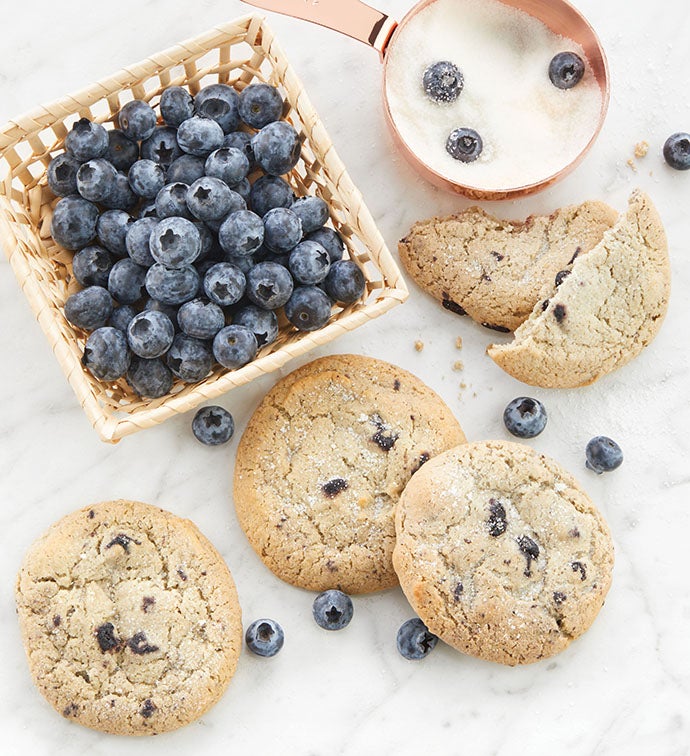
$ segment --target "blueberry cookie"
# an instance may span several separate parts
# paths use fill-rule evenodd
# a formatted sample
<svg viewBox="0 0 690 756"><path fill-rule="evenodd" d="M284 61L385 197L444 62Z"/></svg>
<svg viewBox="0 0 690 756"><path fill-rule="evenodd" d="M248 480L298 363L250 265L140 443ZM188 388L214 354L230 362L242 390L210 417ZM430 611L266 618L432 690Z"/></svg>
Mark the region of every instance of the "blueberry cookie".
<svg viewBox="0 0 690 756"><path fill-rule="evenodd" d="M234 501L239 521L256 553L277 576L291 584L316 592L334 588L350 593L364 593L395 586L398 580L390 562L395 538L393 511L406 482L431 458L441 451L466 441L459 424L441 398L416 377L394 365L364 356L336 355L315 360L285 377L267 394L251 418L238 447L234 483Z"/></svg>
<svg viewBox="0 0 690 756"><path fill-rule="evenodd" d="M22 635L33 680L50 704L65 717L86 726L109 733L133 735L157 734L181 727L203 715L220 698L235 671L242 640L241 613L233 580L221 556L191 522L144 503L113 500L82 509L59 520L30 548L19 572L15 596Z"/></svg>
<svg viewBox="0 0 690 756"><path fill-rule="evenodd" d="M392 559L406 597L430 631L458 650L483 659L509 665L532 663L560 652L589 628L600 609L610 585L614 558L612 540L606 522L572 476L552 460L526 446L512 442L492 441L466 444L442 453L422 468L406 486L396 511L396 545Z"/></svg>
<svg viewBox="0 0 690 756"><path fill-rule="evenodd" d="M482 325L502 331L513 331L528 317L546 285L551 286L560 272L569 270L577 257L586 253L600 241L605 231L615 224L619 213L602 202L591 201L563 208L548 216L530 216L524 221L500 220L475 206L444 218L434 218L416 223L405 238L399 242L400 259L406 270L419 286L440 301L444 307L459 314L466 314Z"/></svg>

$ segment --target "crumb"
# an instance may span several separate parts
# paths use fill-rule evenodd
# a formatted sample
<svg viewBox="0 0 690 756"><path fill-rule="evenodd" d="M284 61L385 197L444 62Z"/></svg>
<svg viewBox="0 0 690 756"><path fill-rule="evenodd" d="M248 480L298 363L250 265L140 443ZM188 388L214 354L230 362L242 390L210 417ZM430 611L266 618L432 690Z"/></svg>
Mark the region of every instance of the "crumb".
<svg viewBox="0 0 690 756"><path fill-rule="evenodd" d="M453 366L453 370L456 371L460 371L464 369L464 365L463 362L458 360L454 362Z"/></svg>
<svg viewBox="0 0 690 756"><path fill-rule="evenodd" d="M477 398L477 392L473 392L473 398Z"/></svg>
<svg viewBox="0 0 690 756"><path fill-rule="evenodd" d="M414 342L414 347L417 352L421 352L424 348L424 344L425 343L420 340L418 340Z"/></svg>
<svg viewBox="0 0 690 756"><path fill-rule="evenodd" d="M628 159L627 161L627 165L635 172L637 172L637 168L633 159Z"/></svg>
<svg viewBox="0 0 690 756"><path fill-rule="evenodd" d="M644 140L639 142L635 145L634 152L635 157L640 158L644 157L647 155L649 148L649 144Z"/></svg>
<svg viewBox="0 0 690 756"><path fill-rule="evenodd" d="M467 388L467 384L465 382L461 382L460 384L460 388L463 389L463 390Z"/></svg>
<svg viewBox="0 0 690 756"><path fill-rule="evenodd" d="M458 336L456 339L455 344L456 349L462 349L463 343L462 337Z"/></svg>

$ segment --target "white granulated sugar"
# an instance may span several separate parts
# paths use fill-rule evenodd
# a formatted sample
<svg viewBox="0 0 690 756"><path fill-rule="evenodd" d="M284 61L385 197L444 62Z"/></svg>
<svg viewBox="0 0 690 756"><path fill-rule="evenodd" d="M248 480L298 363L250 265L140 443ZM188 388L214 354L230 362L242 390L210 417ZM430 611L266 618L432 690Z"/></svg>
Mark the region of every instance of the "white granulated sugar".
<svg viewBox="0 0 690 756"><path fill-rule="evenodd" d="M448 179L472 187L496 191L532 184L556 173L577 157L595 133L603 97L588 64L583 79L571 90L559 90L548 78L548 66L555 53L572 50L585 60L583 49L571 40L556 35L537 19L495 0L437 0L407 21L387 53L386 92L393 120L404 142L425 164ZM426 96L422 83L424 71L432 63L445 60L455 63L464 75L464 88L454 103L438 104ZM466 164L452 158L444 148L450 131L459 127L473 128L483 139L483 152L475 162Z"/></svg>

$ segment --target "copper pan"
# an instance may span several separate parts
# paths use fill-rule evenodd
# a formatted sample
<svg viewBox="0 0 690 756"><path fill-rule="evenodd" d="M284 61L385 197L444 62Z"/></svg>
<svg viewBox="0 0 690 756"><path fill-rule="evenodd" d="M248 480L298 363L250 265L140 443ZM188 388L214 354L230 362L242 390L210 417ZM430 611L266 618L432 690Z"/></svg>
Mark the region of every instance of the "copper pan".
<svg viewBox="0 0 690 756"><path fill-rule="evenodd" d="M385 116L396 144L400 151L422 176L436 186L477 200L493 200L516 199L539 191L556 182L569 173L581 162L595 141L604 123L610 97L609 75L606 57L599 38L584 17L565 0L499 0L504 4L522 11L538 19L555 33L575 41L583 48L594 77L601 90L601 107L598 121L589 141L577 157L557 172L533 183L496 191L454 182L430 168L421 158L410 149L401 137L392 118L386 94L386 54L388 49L395 45L399 32L417 13L436 0L420 0L399 22L358 0L242 0L251 5L312 22L344 34L365 43L379 52L383 65L383 95Z"/></svg>

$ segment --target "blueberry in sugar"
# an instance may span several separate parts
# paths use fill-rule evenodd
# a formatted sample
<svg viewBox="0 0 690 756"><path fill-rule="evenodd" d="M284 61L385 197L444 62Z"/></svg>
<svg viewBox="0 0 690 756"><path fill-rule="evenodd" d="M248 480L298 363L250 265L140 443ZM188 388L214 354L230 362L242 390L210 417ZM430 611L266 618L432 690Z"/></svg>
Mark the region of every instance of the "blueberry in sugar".
<svg viewBox="0 0 690 756"><path fill-rule="evenodd" d="M107 287L108 277L113 264L112 256L104 247L97 245L90 245L79 250L72 259L73 276L83 286L94 286Z"/></svg>
<svg viewBox="0 0 690 756"><path fill-rule="evenodd" d="M115 179L117 172L110 162L102 158L98 158L86 162L81 165L77 173L77 190L83 198L95 203L102 203L109 199L115 190Z"/></svg>
<svg viewBox="0 0 690 756"><path fill-rule="evenodd" d="M416 617L408 620L402 624L398 631L396 641L397 647L399 652L405 659L412 660L419 660L427 656L434 648L437 644L438 640L437 636L431 633L421 619Z"/></svg>
<svg viewBox="0 0 690 756"><path fill-rule="evenodd" d="M147 269L128 258L124 258L116 262L110 272L108 282L108 289L115 300L120 304L133 304L142 298L147 273Z"/></svg>
<svg viewBox="0 0 690 756"><path fill-rule="evenodd" d="M208 345L204 341L178 333L174 338L172 344L165 357L165 361L172 373L185 382L194 383L203 380L210 373L213 362L213 355Z"/></svg>
<svg viewBox="0 0 690 756"><path fill-rule="evenodd" d="M198 219L204 221L218 220L225 217L231 210L233 206L233 192L223 180L213 177L205 176L196 180L187 190L186 199L187 206L192 214Z"/></svg>
<svg viewBox="0 0 690 756"><path fill-rule="evenodd" d="M53 212L51 223L51 234L56 243L69 250L78 250L92 242L96 235L96 230L99 213L98 206L76 195L70 195L59 200Z"/></svg>
<svg viewBox="0 0 690 756"><path fill-rule="evenodd" d="M236 369L250 362L257 355L258 347L256 338L252 331L243 326L233 324L225 327L218 332L213 340L213 355L219 364L228 369Z"/></svg>
<svg viewBox="0 0 690 756"><path fill-rule="evenodd" d="M427 97L438 103L451 103L457 99L464 86L464 77L458 67L450 61L438 61L428 66L423 75L423 87Z"/></svg>
<svg viewBox="0 0 690 756"><path fill-rule="evenodd" d="M266 248L279 254L284 254L296 247L302 238L303 232L301 219L290 208L273 208L263 216L264 234L264 244Z"/></svg>
<svg viewBox="0 0 690 756"><path fill-rule="evenodd" d="M195 299L181 305L177 314L177 321L182 332L189 336L201 339L213 339L218 332L225 326L225 314L218 304L200 299Z"/></svg>
<svg viewBox="0 0 690 756"><path fill-rule="evenodd" d="M686 170L690 169L690 134L679 132L671 135L666 141L663 147L663 155L666 162L671 168L678 170Z"/></svg>
<svg viewBox="0 0 690 756"><path fill-rule="evenodd" d="M110 129L108 132L108 147L104 156L118 171L127 172L132 165L139 159L140 148L138 143L130 139L119 129Z"/></svg>
<svg viewBox="0 0 690 756"><path fill-rule="evenodd" d="M166 182L170 184L179 182L190 185L195 181L205 175L205 158L184 153L173 161L167 169L165 174Z"/></svg>
<svg viewBox="0 0 690 756"><path fill-rule="evenodd" d="M152 266L155 261L151 253L150 246L150 238L154 229L158 226L159 222L157 218L147 217L149 218L141 218L135 221L128 227L125 239L126 250L131 260L140 265L148 268Z"/></svg>
<svg viewBox="0 0 690 756"><path fill-rule="evenodd" d="M292 277L285 267L277 263L266 261L256 264L247 275L247 283L246 292L249 299L255 304L266 309L274 310L286 304L292 294L294 286Z"/></svg>
<svg viewBox="0 0 690 756"><path fill-rule="evenodd" d="M271 209L277 207L289 207L293 204L294 196L293 190L285 180L278 176L262 176L255 180L251 186L249 204L252 210L258 215L262 217Z"/></svg>
<svg viewBox="0 0 690 756"><path fill-rule="evenodd" d="M184 121L191 117L194 113L194 100L191 94L184 87L178 86L169 86L162 92L159 105L162 118L167 125L176 128Z"/></svg>
<svg viewBox="0 0 690 756"><path fill-rule="evenodd" d="M167 183L158 193L155 199L156 211L159 218L162 219L176 216L190 220L195 219L187 205L187 193L189 186L183 182Z"/></svg>
<svg viewBox="0 0 690 756"><path fill-rule="evenodd" d="M230 255L241 256L250 255L262 245L264 238L264 226L261 218L250 210L239 210L227 216L218 230L218 237L220 245L224 251Z"/></svg>
<svg viewBox="0 0 690 756"><path fill-rule="evenodd" d="M147 272L145 278L145 286L150 297L166 305L180 305L194 298L198 293L200 282L199 274L194 267L190 265L176 269L169 268L160 263L155 263Z"/></svg>
<svg viewBox="0 0 690 756"><path fill-rule="evenodd" d="M327 221L329 216L329 211L327 203L319 197L313 196L306 196L295 199L290 209L299 217L302 224L303 233L306 235L321 229Z"/></svg>
<svg viewBox="0 0 690 756"><path fill-rule="evenodd" d="M284 645L284 631L278 623L271 619L260 619L251 623L248 627L245 634L245 640L248 650L254 654L263 657L272 657L276 655Z"/></svg>
<svg viewBox="0 0 690 756"><path fill-rule="evenodd" d="M295 288L285 306L285 314L291 324L301 331L312 331L320 329L327 323L331 315L332 301L326 293L316 286L300 286Z"/></svg>
<svg viewBox="0 0 690 756"><path fill-rule="evenodd" d="M151 136L156 126L157 119L154 110L144 101L135 99L125 104L120 110L117 118L118 124L125 136L134 141L143 141Z"/></svg>
<svg viewBox="0 0 690 756"><path fill-rule="evenodd" d="M126 245L126 236L135 219L130 216L126 211L117 209L103 211L97 219L96 234L101 244L113 254L118 257L123 257L127 255L128 251Z"/></svg>
<svg viewBox="0 0 690 756"><path fill-rule="evenodd" d="M177 130L169 126L157 126L154 130L150 137L141 143L140 152L142 158L152 160L166 169L178 158L184 153L177 142Z"/></svg>
<svg viewBox="0 0 690 756"><path fill-rule="evenodd" d="M246 280L244 273L236 266L227 262L219 262L209 268L204 277L203 284L204 291L211 301L222 307L226 307L239 302L245 292Z"/></svg>
<svg viewBox="0 0 690 756"><path fill-rule="evenodd" d="M73 294L67 299L64 307L65 317L72 324L89 332L106 325L113 311L113 303L109 292L101 286L92 285Z"/></svg>
<svg viewBox="0 0 690 756"><path fill-rule="evenodd" d="M284 121L276 121L267 125L254 135L251 144L257 164L269 175L280 176L287 173L294 168L299 160L301 152L301 143L299 135L291 125Z"/></svg>
<svg viewBox="0 0 690 756"><path fill-rule="evenodd" d="M106 208L113 209L119 209L127 211L133 210L137 204L139 200L136 194L132 191L126 174L122 172L116 172L113 191L104 198L102 203Z"/></svg>
<svg viewBox="0 0 690 756"><path fill-rule="evenodd" d="M288 267L295 281L302 284L311 285L318 284L325 280L331 266L329 255L321 245L313 241L305 240L297 245L290 253L288 261Z"/></svg>
<svg viewBox="0 0 690 756"><path fill-rule="evenodd" d="M278 319L274 311L261 308L254 305L247 305L239 310L235 313L232 320L233 324L244 326L253 332L256 338L259 349L275 341L278 335L279 330Z"/></svg>
<svg viewBox="0 0 690 756"><path fill-rule="evenodd" d="M591 439L586 446L586 467L598 474L611 471L619 467L623 461L623 454L619 445L613 439L603 436L598 436Z"/></svg>
<svg viewBox="0 0 690 756"><path fill-rule="evenodd" d="M281 118L284 106L283 99L278 90L273 86L261 83L246 86L239 95L239 115L244 122L253 128L260 129L272 122L277 121Z"/></svg>
<svg viewBox="0 0 690 756"><path fill-rule="evenodd" d="M126 375L127 382L138 396L149 398L159 398L169 393L173 384L173 376L172 372L161 359L145 359L133 357Z"/></svg>
<svg viewBox="0 0 690 756"><path fill-rule="evenodd" d="M134 354L145 359L153 359L161 356L167 352L171 345L176 331L171 321L164 313L152 310L144 310L136 315L129 324L127 330L127 338L129 347Z"/></svg>
<svg viewBox="0 0 690 756"><path fill-rule="evenodd" d="M205 174L222 180L231 188L247 177L249 171L250 163L244 151L233 147L227 147L223 146L209 154L205 162Z"/></svg>
<svg viewBox="0 0 690 756"><path fill-rule="evenodd" d="M192 422L192 431L197 440L201 443L208 446L215 446L227 443L232 437L234 433L234 420L230 412L219 406L214 405L201 408L196 413Z"/></svg>
<svg viewBox="0 0 690 756"><path fill-rule="evenodd" d="M331 263L341 260L344 253L344 244L339 234L334 230L328 227L324 227L308 233L306 238L310 241L314 241L320 244L328 253Z"/></svg>
<svg viewBox="0 0 690 756"><path fill-rule="evenodd" d="M315 621L320 627L327 630L336 631L345 628L352 620L354 609L352 599L341 590L331 589L318 594L314 600L312 607L312 614Z"/></svg>
<svg viewBox="0 0 690 756"><path fill-rule="evenodd" d="M153 161L145 159L139 159L129 168L128 178L130 186L134 192L140 197L147 199L154 199L166 183L166 174L162 167L157 163Z"/></svg>
<svg viewBox="0 0 690 756"><path fill-rule="evenodd" d="M47 181L51 190L56 196L63 197L77 193L77 173L82 163L71 154L66 152L53 158L50 163L47 172Z"/></svg>
<svg viewBox="0 0 690 756"><path fill-rule="evenodd" d="M132 305L121 305L114 308L107 324L108 325L126 333L127 328L132 319L137 313L137 309Z"/></svg>
<svg viewBox="0 0 690 756"><path fill-rule="evenodd" d="M446 150L451 157L462 162L467 163L475 161L480 155L483 149L483 143L481 137L475 130L468 128L455 128L449 135L446 142Z"/></svg>
<svg viewBox="0 0 690 756"><path fill-rule="evenodd" d="M506 429L513 435L520 438L532 438L540 434L545 428L547 421L547 413L543 403L536 399L528 397L516 397L506 407L503 414L503 418Z"/></svg>
<svg viewBox="0 0 690 756"><path fill-rule="evenodd" d="M325 281L326 292L334 301L345 304L350 304L360 299L366 291L366 282L363 273L353 261L347 260L339 260L332 264Z"/></svg>
<svg viewBox="0 0 690 756"><path fill-rule="evenodd" d="M108 134L106 129L100 124L95 123L86 118L81 118L72 127L65 138L65 149L82 163L103 156L108 148Z"/></svg>
<svg viewBox="0 0 690 756"><path fill-rule="evenodd" d="M223 148L235 148L241 151L247 157L250 171L257 165L255 159L251 145L252 134L242 131L234 131L225 135L223 143Z"/></svg>
<svg viewBox="0 0 690 756"><path fill-rule="evenodd" d="M239 124L238 95L234 88L226 84L218 83L205 86L195 95L195 107L197 113L211 119L218 124L224 134L234 131Z"/></svg>
<svg viewBox="0 0 690 756"><path fill-rule="evenodd" d="M210 118L199 115L195 115L183 122L177 130L177 142L182 151L200 157L205 157L222 146L224 134L218 123Z"/></svg>
<svg viewBox="0 0 690 756"><path fill-rule="evenodd" d="M553 85L560 89L566 90L572 88L578 84L584 76L585 70L585 64L581 57L573 52L568 51L559 53L553 57L549 65L549 77Z"/></svg>
<svg viewBox="0 0 690 756"><path fill-rule="evenodd" d="M118 329L108 326L104 326L92 332L86 341L82 363L92 374L95 378L105 381L114 381L125 375L130 364L131 354L128 348L125 334Z"/></svg>

